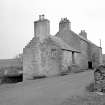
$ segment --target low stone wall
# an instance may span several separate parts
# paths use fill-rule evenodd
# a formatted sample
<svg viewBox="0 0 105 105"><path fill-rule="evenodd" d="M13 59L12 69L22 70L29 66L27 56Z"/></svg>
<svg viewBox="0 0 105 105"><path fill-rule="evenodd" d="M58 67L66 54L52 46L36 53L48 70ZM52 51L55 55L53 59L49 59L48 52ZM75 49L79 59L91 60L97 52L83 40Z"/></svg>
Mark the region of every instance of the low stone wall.
<svg viewBox="0 0 105 105"><path fill-rule="evenodd" d="M95 86L95 91L101 92L105 92L105 66L100 66L95 70L94 74L95 84L94 82Z"/></svg>

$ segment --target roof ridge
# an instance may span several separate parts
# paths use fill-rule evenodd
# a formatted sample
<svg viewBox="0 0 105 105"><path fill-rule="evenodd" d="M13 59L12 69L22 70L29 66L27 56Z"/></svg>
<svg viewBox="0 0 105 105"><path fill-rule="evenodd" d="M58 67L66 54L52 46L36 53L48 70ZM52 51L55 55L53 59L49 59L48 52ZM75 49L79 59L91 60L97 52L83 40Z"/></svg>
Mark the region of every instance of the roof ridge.
<svg viewBox="0 0 105 105"><path fill-rule="evenodd" d="M89 40L83 37L71 30L69 30L78 36L80 38L88 43L90 43L98 47L100 47Z"/></svg>

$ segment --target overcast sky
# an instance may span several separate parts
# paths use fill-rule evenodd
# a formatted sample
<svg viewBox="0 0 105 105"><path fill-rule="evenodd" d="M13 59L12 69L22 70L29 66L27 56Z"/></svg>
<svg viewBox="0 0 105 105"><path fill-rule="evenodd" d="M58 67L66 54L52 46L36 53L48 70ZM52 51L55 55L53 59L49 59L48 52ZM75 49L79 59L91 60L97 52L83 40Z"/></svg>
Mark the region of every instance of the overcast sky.
<svg viewBox="0 0 105 105"><path fill-rule="evenodd" d="M74 32L79 33L81 29L82 30L86 30L86 31L88 35L88 39L95 43L96 45L100 45L99 43L99 39L101 39L102 43L103 53L105 53L105 9L105 5L104 0L0 0L0 59L12 58L13 57L18 54L22 52L22 50L29 41L31 40L34 35L34 27L33 22L39 18L37 17L41 14L45 14L45 17L50 20L51 31L51 35L55 35L58 30L58 26L59 22L62 17L67 17L71 22L71 28Z"/></svg>

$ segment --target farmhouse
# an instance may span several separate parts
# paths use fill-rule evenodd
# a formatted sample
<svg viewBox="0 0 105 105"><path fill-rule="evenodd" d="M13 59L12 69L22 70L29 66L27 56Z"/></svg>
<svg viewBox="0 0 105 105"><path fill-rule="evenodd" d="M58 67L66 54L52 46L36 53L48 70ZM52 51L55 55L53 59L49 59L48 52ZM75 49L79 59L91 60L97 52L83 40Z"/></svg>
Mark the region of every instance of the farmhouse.
<svg viewBox="0 0 105 105"><path fill-rule="evenodd" d="M38 20L34 22L34 36L31 41L27 44L23 50L23 79L31 79L38 76L48 76L57 75L66 72L73 72L77 71L81 69L85 70L94 68L101 64L102 62L102 48L97 46L93 43L87 39L87 34L84 29L78 34L77 34L71 30L71 22L66 18L62 18L60 22L59 23L59 30L56 34L55 36L50 35L50 22L49 20L44 18L44 15L40 15Z"/></svg>

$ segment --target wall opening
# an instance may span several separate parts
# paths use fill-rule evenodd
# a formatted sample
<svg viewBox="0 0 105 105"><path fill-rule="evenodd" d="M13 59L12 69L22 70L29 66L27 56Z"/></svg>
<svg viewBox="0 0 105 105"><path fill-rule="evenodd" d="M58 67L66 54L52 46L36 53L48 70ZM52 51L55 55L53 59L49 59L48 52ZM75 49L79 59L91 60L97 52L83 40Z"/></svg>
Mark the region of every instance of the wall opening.
<svg viewBox="0 0 105 105"><path fill-rule="evenodd" d="M2 79L2 83L16 83L24 81L23 80L23 74L19 74L21 75L16 76L18 75L14 76L4 76Z"/></svg>
<svg viewBox="0 0 105 105"><path fill-rule="evenodd" d="M92 65L92 61L88 61L88 69L92 69L93 68Z"/></svg>
<svg viewBox="0 0 105 105"><path fill-rule="evenodd" d="M72 52L72 64L75 64L75 61L74 52Z"/></svg>

